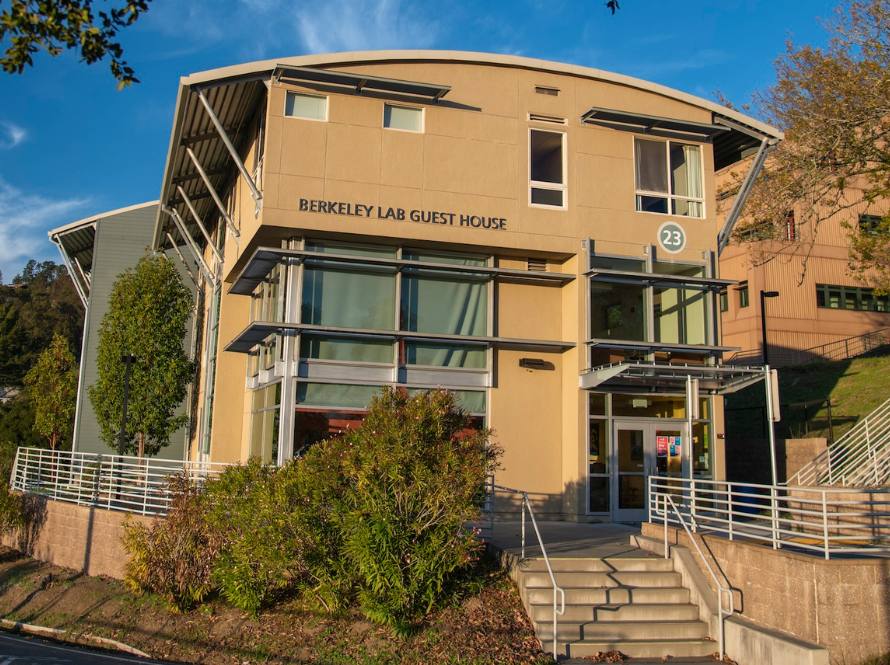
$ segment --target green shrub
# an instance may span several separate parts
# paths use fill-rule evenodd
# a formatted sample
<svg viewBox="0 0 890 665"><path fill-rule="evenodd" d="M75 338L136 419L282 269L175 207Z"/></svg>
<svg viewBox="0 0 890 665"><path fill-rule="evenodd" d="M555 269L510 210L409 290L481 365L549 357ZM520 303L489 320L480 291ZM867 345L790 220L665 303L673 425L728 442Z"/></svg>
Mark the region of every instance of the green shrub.
<svg viewBox="0 0 890 665"><path fill-rule="evenodd" d="M452 393L434 390L410 397L403 391L387 389L373 401L363 425L342 437L343 465L349 491L344 495L342 521L346 553L359 576L359 599L368 617L405 634L418 625L450 592L450 584L474 562L480 551L481 542L466 524L479 517L479 501L486 477L495 469L499 450L488 443L489 432L472 430L468 415L457 407Z"/></svg>
<svg viewBox="0 0 890 665"><path fill-rule="evenodd" d="M139 522L131 521L125 522L124 543L130 557L127 563L125 581L132 590L138 593L146 591L156 593L181 610L187 609L201 602L215 590L211 573L223 540L211 529L205 517L205 498L192 483L182 476L177 476L170 480L173 499L166 519L160 520L150 528Z"/></svg>
<svg viewBox="0 0 890 665"><path fill-rule="evenodd" d="M214 532L222 538L224 544L214 565L213 578L225 599L236 607L253 613L294 588L305 572L302 554L306 534L300 527L293 508L299 509L298 475L297 464L291 462L278 469L264 465L257 459L251 459L247 465L230 467L218 477L205 484L207 518Z"/></svg>

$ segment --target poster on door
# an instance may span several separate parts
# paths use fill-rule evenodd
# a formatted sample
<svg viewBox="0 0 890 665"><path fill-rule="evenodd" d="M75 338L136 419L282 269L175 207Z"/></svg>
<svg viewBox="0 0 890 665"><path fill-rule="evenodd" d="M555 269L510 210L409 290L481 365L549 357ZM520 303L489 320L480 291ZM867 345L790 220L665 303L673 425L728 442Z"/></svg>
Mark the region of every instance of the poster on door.
<svg viewBox="0 0 890 665"><path fill-rule="evenodd" d="M676 436L665 437L669 439L669 455L672 457L679 456L681 453L681 436L678 435Z"/></svg>
<svg viewBox="0 0 890 665"><path fill-rule="evenodd" d="M667 436L659 435L656 438L656 453L657 457L667 457L670 443L669 441L671 437Z"/></svg>

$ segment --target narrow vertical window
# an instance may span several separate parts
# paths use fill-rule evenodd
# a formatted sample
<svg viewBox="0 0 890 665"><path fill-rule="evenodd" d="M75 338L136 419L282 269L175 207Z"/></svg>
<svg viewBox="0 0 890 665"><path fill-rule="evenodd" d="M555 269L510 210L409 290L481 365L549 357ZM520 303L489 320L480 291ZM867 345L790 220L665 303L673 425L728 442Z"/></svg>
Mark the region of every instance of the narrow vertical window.
<svg viewBox="0 0 890 665"><path fill-rule="evenodd" d="M565 140L565 134L561 132L555 132L535 129L531 129L529 150L530 160L530 205L562 208L566 208Z"/></svg>
<svg viewBox="0 0 890 665"><path fill-rule="evenodd" d="M286 97L285 110L285 115L289 117L322 121L327 120L327 98L323 96L311 95L293 92L288 92Z"/></svg>
<svg viewBox="0 0 890 665"><path fill-rule="evenodd" d="M790 210L786 213L785 220L785 237L786 241L797 241L798 235L794 210Z"/></svg>
<svg viewBox="0 0 890 665"><path fill-rule="evenodd" d="M739 300L739 308L745 308L749 306L749 295L748 282L746 281L742 281L737 288Z"/></svg>

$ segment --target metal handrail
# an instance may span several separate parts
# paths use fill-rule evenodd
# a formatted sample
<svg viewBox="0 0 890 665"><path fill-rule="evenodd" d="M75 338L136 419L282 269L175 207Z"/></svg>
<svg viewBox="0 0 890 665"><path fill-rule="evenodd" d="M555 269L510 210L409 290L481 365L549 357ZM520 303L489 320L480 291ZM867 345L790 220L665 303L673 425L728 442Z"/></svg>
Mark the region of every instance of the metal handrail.
<svg viewBox="0 0 890 665"><path fill-rule="evenodd" d="M526 523L525 514L527 510L529 516L542 553L544 562L553 587L553 632L552 651L554 660L558 660L558 617L565 614L565 591L558 585L530 502L526 491L497 485L491 482L490 486L492 502L495 490L521 496L522 507L521 516L521 561L525 561L526 543ZM493 506L490 513L494 513ZM556 602L559 597L559 604Z"/></svg>
<svg viewBox="0 0 890 665"><path fill-rule="evenodd" d="M146 515L166 515L173 497L170 487L171 477L182 475L200 486L208 478L219 473L229 465L224 463L197 462L167 459L53 450L38 448L18 447L10 476L10 488L21 492L45 496L56 500Z"/></svg>
<svg viewBox="0 0 890 665"><path fill-rule="evenodd" d="M880 484L887 478L879 473L880 466L890 446L890 398L863 418L851 429L788 479L786 485L810 485L823 483L832 484L836 482L849 486L859 483Z"/></svg>
<svg viewBox="0 0 890 665"><path fill-rule="evenodd" d="M658 499L666 494L679 498L679 509L691 518L693 531L704 530L729 539L740 539L770 543L775 550L785 547L806 553L819 553L826 559L838 556L861 555L890 556L890 488L791 487L656 476L650 476L649 481L650 514L658 514Z"/></svg>
<svg viewBox="0 0 890 665"><path fill-rule="evenodd" d="M668 540L668 513L667 508L669 504L705 566L713 581L717 590L719 647L719 659L723 661L725 640L724 620L726 616L732 616L734 612L734 598L731 588L723 586L693 535L672 497L668 494L662 494L662 512L664 519L664 558L668 559L670 555ZM723 593L729 593L728 613L724 614ZM690 517L695 525L694 517Z"/></svg>

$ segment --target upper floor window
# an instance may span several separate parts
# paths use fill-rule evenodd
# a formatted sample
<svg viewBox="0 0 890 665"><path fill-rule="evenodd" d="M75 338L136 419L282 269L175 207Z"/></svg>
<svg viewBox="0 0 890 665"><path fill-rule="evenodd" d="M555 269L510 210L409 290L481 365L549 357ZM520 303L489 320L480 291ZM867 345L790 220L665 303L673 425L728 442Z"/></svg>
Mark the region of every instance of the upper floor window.
<svg viewBox="0 0 890 665"><path fill-rule="evenodd" d="M327 121L327 97L294 92L289 91L286 96L285 111L285 116L312 120L323 121Z"/></svg>
<svg viewBox="0 0 890 665"><path fill-rule="evenodd" d="M858 225L860 233L868 235L874 235L880 232L882 221L882 217L878 215L866 214L860 214L858 220Z"/></svg>
<svg viewBox="0 0 890 665"><path fill-rule="evenodd" d="M869 288L848 286L816 284L817 307L823 308L881 312L890 312L890 295L876 295L873 289Z"/></svg>
<svg viewBox="0 0 890 665"><path fill-rule="evenodd" d="M423 109L419 108L399 106L389 104L385 104L383 126L386 128L414 132L423 132Z"/></svg>
<svg viewBox="0 0 890 665"><path fill-rule="evenodd" d="M565 133L530 128L529 141L529 201L531 205L548 207L565 208L567 199Z"/></svg>
<svg viewBox="0 0 890 665"><path fill-rule="evenodd" d="M635 138L636 207L637 211L702 218L704 214L702 159L700 146L672 141L663 141Z"/></svg>
<svg viewBox="0 0 890 665"><path fill-rule="evenodd" d="M785 219L785 241L798 241L798 229L794 211L790 210L786 212Z"/></svg>
<svg viewBox="0 0 890 665"><path fill-rule="evenodd" d="M739 308L745 308L749 306L749 290L747 281L742 281L736 288L738 295L739 304Z"/></svg>

